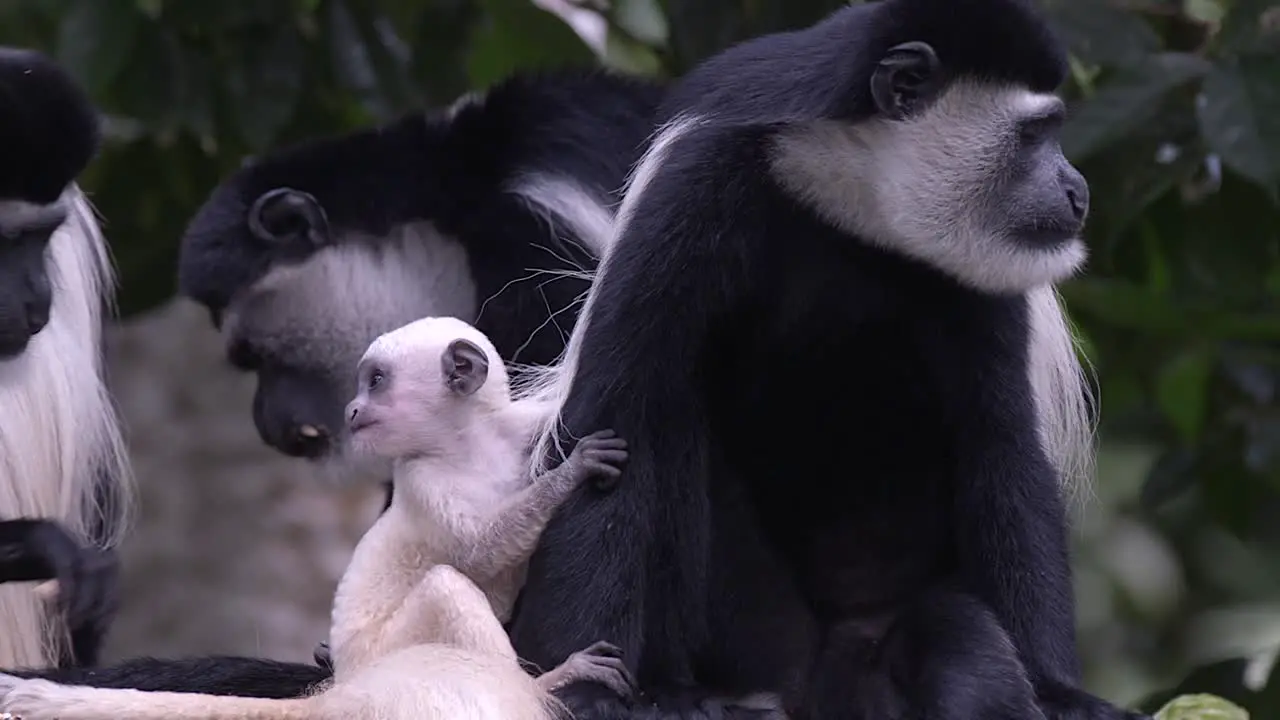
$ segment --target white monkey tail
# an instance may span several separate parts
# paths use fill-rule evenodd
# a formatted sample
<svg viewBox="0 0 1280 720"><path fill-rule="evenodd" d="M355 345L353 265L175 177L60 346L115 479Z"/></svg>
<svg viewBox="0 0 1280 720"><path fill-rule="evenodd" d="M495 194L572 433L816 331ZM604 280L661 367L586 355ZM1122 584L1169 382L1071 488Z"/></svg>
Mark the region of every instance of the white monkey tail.
<svg viewBox="0 0 1280 720"><path fill-rule="evenodd" d="M16 684L0 702L0 709L24 720L108 720L125 717L135 720L307 720L324 717L315 713L319 696L296 699L264 699L167 692L153 692L128 689L110 689L56 684L45 680L17 680Z"/></svg>
<svg viewBox="0 0 1280 720"><path fill-rule="evenodd" d="M293 699L265 699L63 685L40 679L27 680L0 673L0 710L26 720L225 720L556 720L567 717L566 710L510 657L475 652L448 645L430 644L409 647L377 660L346 678L308 697Z"/></svg>

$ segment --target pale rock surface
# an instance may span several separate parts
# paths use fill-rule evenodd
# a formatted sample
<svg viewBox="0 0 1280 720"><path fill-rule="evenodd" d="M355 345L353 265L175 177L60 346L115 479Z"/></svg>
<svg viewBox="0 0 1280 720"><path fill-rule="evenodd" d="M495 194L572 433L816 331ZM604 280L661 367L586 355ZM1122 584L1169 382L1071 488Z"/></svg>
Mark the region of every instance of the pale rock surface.
<svg viewBox="0 0 1280 720"><path fill-rule="evenodd" d="M227 653L309 662L314 645L326 637L332 593L358 538L376 517L384 495L380 487L334 487L302 461L283 457L262 444L251 421L254 378L234 371L225 363L221 344L203 311L190 301L179 299L109 332L108 356L112 387L124 416L139 485L140 505L131 534L123 547L123 593L121 613L108 639L105 661L149 654L164 656Z"/></svg>

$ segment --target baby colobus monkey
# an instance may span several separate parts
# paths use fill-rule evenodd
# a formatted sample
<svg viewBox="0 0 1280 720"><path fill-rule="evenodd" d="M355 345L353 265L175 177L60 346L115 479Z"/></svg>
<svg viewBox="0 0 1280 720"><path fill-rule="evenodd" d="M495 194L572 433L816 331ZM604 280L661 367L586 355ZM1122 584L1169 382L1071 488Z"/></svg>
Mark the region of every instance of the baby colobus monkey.
<svg viewBox="0 0 1280 720"><path fill-rule="evenodd" d="M393 461L395 491L392 504L360 541L334 599L331 635L335 678L315 695L296 699L270 699L83 687L0 675L0 709L27 720L196 719L347 720L351 718L537 720L559 716L563 710L550 691L573 682L596 682L626 698L634 684L616 648L603 642L592 645L536 679L524 672L502 626L523 581L525 564L551 514L578 485L591 476L618 477L627 457L626 442L607 429L585 437L564 464L529 481L526 471L533 431L550 407L537 401L513 400L502 360L486 335L459 319L440 317L419 320L376 338L358 364L358 394L345 409L353 450Z"/></svg>

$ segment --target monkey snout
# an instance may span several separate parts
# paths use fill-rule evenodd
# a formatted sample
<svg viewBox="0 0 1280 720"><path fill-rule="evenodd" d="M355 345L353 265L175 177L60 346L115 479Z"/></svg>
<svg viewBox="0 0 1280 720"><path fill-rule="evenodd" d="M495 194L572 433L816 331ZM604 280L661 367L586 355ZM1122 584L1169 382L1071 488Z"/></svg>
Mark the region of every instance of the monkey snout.
<svg viewBox="0 0 1280 720"><path fill-rule="evenodd" d="M322 425L302 424L293 427L289 433L288 442L289 446L286 451L290 454L308 458L314 458L322 456L327 452L329 444L329 431Z"/></svg>
<svg viewBox="0 0 1280 720"><path fill-rule="evenodd" d="M1072 168L1063 177L1063 188L1073 216L1077 222L1083 223L1087 216L1090 202L1090 194L1088 184L1082 174Z"/></svg>
<svg viewBox="0 0 1280 720"><path fill-rule="evenodd" d="M46 326L50 318L50 304L47 302L35 302L26 304L25 313L27 327L29 334L34 336L43 330Z"/></svg>
<svg viewBox="0 0 1280 720"><path fill-rule="evenodd" d="M361 414L361 404L357 401L352 401L346 408L346 418L347 428L349 432L354 432L362 427L367 416Z"/></svg>

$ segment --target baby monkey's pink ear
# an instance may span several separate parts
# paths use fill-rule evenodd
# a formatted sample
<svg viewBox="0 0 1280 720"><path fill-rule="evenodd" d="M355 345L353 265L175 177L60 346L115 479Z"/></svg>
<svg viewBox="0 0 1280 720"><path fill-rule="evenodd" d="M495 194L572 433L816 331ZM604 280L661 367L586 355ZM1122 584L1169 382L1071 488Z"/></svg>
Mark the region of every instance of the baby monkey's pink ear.
<svg viewBox="0 0 1280 720"><path fill-rule="evenodd" d="M487 356L479 346L465 339L460 338L451 342L442 355L442 366L448 387L454 392L460 395L471 395L483 386L487 378L489 363Z"/></svg>

